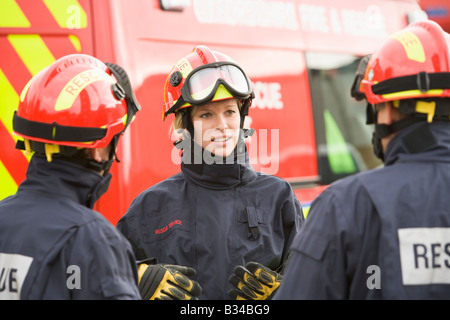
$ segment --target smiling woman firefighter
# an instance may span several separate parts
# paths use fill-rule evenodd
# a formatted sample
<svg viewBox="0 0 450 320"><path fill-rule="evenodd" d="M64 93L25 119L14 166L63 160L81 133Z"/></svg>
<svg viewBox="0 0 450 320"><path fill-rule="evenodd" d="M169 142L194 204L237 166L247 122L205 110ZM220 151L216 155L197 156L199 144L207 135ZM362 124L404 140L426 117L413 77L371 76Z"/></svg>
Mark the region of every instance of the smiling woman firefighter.
<svg viewBox="0 0 450 320"><path fill-rule="evenodd" d="M130 241L138 260L147 260L153 263L142 264L139 270L140 279L161 278L160 286L151 288L140 287L142 296L151 299L228 299L269 299L280 284L282 270L287 257L287 250L303 221L301 207L290 185L282 179L255 171L250 165L246 146L244 140L254 130L244 129L244 121L254 96L251 83L244 71L227 56L203 46L197 46L190 54L178 61L169 74L164 89L165 108L163 118L174 113L173 129L181 136L175 144L182 151L181 172L147 189L134 200L125 216L119 222L117 227ZM188 282L180 273L191 276L194 281Z"/></svg>

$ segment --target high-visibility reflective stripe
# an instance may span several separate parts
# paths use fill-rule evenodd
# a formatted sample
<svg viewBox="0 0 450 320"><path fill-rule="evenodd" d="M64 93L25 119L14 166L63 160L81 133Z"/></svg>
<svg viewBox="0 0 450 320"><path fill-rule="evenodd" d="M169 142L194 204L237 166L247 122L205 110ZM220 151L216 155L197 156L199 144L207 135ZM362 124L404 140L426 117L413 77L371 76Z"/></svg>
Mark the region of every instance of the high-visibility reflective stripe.
<svg viewBox="0 0 450 320"><path fill-rule="evenodd" d="M14 111L17 106L19 102L19 96L14 89L10 83L1 69L0 70L0 119L3 124L9 132L12 132L12 120Z"/></svg>
<svg viewBox="0 0 450 320"><path fill-rule="evenodd" d="M15 149L15 141L11 135L6 129L4 125L0 123L0 144L0 160L2 168L0 168L0 195L3 197L13 194L17 190L17 186L25 179L28 162L23 153Z"/></svg>
<svg viewBox="0 0 450 320"><path fill-rule="evenodd" d="M190 72L192 72L193 69L189 61L185 58L181 58L177 63L176 66L183 76L183 78L186 78Z"/></svg>
<svg viewBox="0 0 450 320"><path fill-rule="evenodd" d="M74 35L69 35L68 38L74 47L77 51L77 52L81 52L82 49L80 40L79 39L79 38Z"/></svg>
<svg viewBox="0 0 450 320"><path fill-rule="evenodd" d="M408 59L422 63L426 62L426 58L423 46L420 40L414 33L410 32L404 32L399 35L395 34L390 36L400 42L404 49L407 55Z"/></svg>
<svg viewBox="0 0 450 320"><path fill-rule="evenodd" d="M64 55L82 51L80 39L76 35L70 34L53 35L49 34L33 34L34 30L23 34L5 34L0 37L0 46L2 50L2 58L0 58L0 107L0 154L0 200L16 192L18 185L24 180L28 163L30 157L26 157L23 152L15 149L15 143L17 139L12 133L12 121L13 113L17 108L21 91L30 78L46 67L52 64L56 59ZM0 0L0 28L31 28L32 26L49 28L87 28L87 14L77 0Z"/></svg>
<svg viewBox="0 0 450 320"><path fill-rule="evenodd" d="M72 54L76 52L81 52L81 47L77 49L77 43L73 38L77 39L76 35L72 37L69 35L62 35L58 36L52 35L40 35L43 41L49 50L53 55L53 56L57 58L65 56L69 54Z"/></svg>
<svg viewBox="0 0 450 320"><path fill-rule="evenodd" d="M43 1L61 28L78 29L87 27L87 17L85 12L82 7L77 0L43 0Z"/></svg>
<svg viewBox="0 0 450 320"><path fill-rule="evenodd" d="M22 11L16 1L12 0L2 0L0 5L1 9L0 10L0 27L10 27L27 28L31 26L31 25L27 18Z"/></svg>
<svg viewBox="0 0 450 320"><path fill-rule="evenodd" d="M421 92L420 90L411 90L386 94L382 95L383 98L388 99L397 99L397 100L406 98L417 97L421 95L430 95L430 97L435 96L439 96L443 94L443 90L441 89L432 89L425 92Z"/></svg>
<svg viewBox="0 0 450 320"><path fill-rule="evenodd" d="M0 161L0 182L1 180L0 189L0 201L7 197L11 195L17 190L18 186L14 180L11 176L1 160Z"/></svg>
<svg viewBox="0 0 450 320"><path fill-rule="evenodd" d="M0 67L11 85L14 89L19 96L21 92L28 81L32 76L32 75L22 61L9 40L8 41L7 35L0 35L0 46L1 50L0 59Z"/></svg>
<svg viewBox="0 0 450 320"><path fill-rule="evenodd" d="M311 203L302 203L302 210L304 218L306 219L309 213L311 205Z"/></svg>
<svg viewBox="0 0 450 320"><path fill-rule="evenodd" d="M43 69L51 64L56 60L45 44L40 36L35 34L27 34L23 35L19 34L12 34L8 35L8 39L30 72L33 76Z"/></svg>

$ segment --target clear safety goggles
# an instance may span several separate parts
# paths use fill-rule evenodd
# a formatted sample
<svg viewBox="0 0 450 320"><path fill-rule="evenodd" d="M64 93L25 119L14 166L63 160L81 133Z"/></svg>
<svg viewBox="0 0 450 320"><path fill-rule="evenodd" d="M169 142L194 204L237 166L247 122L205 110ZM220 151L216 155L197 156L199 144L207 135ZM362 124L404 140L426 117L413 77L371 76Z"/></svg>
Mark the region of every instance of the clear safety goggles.
<svg viewBox="0 0 450 320"><path fill-rule="evenodd" d="M181 97L175 103L171 102L165 104L165 116L176 111L186 103L193 105L202 105L212 101L220 85L223 85L232 96L239 99L246 99L250 97L253 91L250 81L241 68L237 65L231 62L215 62L217 63L206 64L195 69L186 77L185 82L181 90Z"/></svg>

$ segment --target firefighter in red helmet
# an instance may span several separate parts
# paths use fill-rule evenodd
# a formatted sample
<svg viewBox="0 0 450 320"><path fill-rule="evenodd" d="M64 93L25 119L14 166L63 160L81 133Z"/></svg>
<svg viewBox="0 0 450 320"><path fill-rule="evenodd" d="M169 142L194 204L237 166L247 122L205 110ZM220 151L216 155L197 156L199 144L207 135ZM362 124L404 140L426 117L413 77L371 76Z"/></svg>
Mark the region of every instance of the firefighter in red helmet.
<svg viewBox="0 0 450 320"><path fill-rule="evenodd" d="M109 170L114 158L119 138L131 122L140 107L134 96L125 71L115 64L106 64L91 56L82 54L76 54L62 57L33 77L22 92L18 108L13 117L13 133L20 137L16 146L32 156L27 172L27 178L20 184L17 193L0 202L0 270L15 270L15 275L9 274L10 281L3 281L0 299L140 299L137 283L137 271L130 245L104 217L92 209L97 199L107 190L111 177Z"/></svg>
<svg viewBox="0 0 450 320"><path fill-rule="evenodd" d="M328 187L313 203L304 227L292 246L292 252L281 287L277 294L276 299L450 299L449 245L450 241L450 211L448 203L448 192L450 184L450 37L437 23L430 21L415 22L390 36L373 54L361 60L351 92L354 98L367 100L367 123L374 124L373 144L375 154L384 161L384 167L362 173L343 179Z"/></svg>
<svg viewBox="0 0 450 320"><path fill-rule="evenodd" d="M163 264L180 265L197 271L191 277L203 287L198 299L257 299L269 299L281 283L281 273L287 257L288 247L303 221L301 207L290 185L284 180L257 172L249 165L247 148L243 139L253 131L244 127L244 122L254 96L251 83L243 70L227 55L204 46L197 46L190 54L179 60L170 72L165 83L163 118L174 113L173 130L180 135L175 147L183 150L181 158L181 172L147 189L135 199L124 217L116 225L130 241L138 259L153 259L154 264L140 266L143 276L150 275ZM156 289L148 291L148 298L174 297L169 291Z"/></svg>

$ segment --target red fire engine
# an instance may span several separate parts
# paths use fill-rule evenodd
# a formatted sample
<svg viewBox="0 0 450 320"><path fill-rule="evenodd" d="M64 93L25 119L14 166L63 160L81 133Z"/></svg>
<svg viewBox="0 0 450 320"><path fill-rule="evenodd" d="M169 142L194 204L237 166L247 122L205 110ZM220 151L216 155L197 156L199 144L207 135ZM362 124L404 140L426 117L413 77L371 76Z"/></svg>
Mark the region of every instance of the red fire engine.
<svg viewBox="0 0 450 320"><path fill-rule="evenodd" d="M413 20L424 19L424 14L415 0L346 0L337 2L330 0L136 0L132 1L84 0L2 0L0 6L0 140L0 199L13 194L24 177L29 159L14 147L16 138L12 134L12 115L17 106L22 89L33 75L63 55L78 52L94 55L103 61L116 63L127 69L142 109L120 142L118 154L121 163L112 165L113 181L108 191L95 206L114 224L125 213L132 200L145 189L179 171L179 155L172 143L175 138L169 134L170 120L162 121L163 89L167 74L179 58L188 54L196 45L203 44L230 56L247 72L253 83L256 96L247 122L257 131L248 142L251 164L258 170L284 178L292 184L306 212L309 204L326 185L339 178L380 165L374 158L370 141L371 129L364 124L365 109L350 98L349 91L359 59L374 50L381 41Z"/></svg>
<svg viewBox="0 0 450 320"><path fill-rule="evenodd" d="M450 2L443 0L419 0L419 4L425 12L430 20L437 22L446 32L450 32Z"/></svg>

